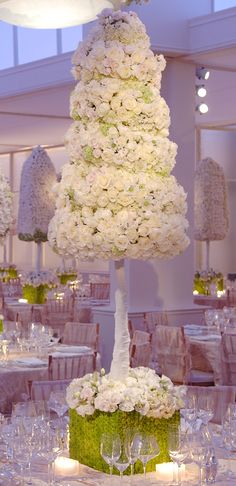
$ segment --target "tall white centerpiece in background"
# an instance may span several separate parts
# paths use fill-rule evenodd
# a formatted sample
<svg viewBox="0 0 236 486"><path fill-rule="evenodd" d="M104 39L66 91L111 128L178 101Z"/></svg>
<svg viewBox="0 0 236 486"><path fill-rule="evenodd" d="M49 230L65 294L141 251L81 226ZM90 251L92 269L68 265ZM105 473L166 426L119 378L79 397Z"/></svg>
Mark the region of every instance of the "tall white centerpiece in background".
<svg viewBox="0 0 236 486"><path fill-rule="evenodd" d="M74 120L66 136L66 142L71 162L63 167L61 180L56 189L56 212L49 226L49 242L58 253L86 260L97 258L115 260L118 285L116 292L115 341L111 371L112 379L124 381L128 375L129 365L129 341L124 264L124 258L142 259L157 258L168 259L182 252L188 245L186 213L186 194L171 172L175 164L177 145L168 139L170 121L169 110L164 99L160 95L161 73L166 65L163 56L155 56L150 48L150 42L144 26L135 13L108 10L102 13L96 26L79 46L73 57L75 79L79 81L71 96L71 115Z"/></svg>
<svg viewBox="0 0 236 486"><path fill-rule="evenodd" d="M208 157L200 161L195 172L194 187L194 238L197 240L206 242L206 269L209 273L210 267L210 241L222 240L226 237L229 227L228 197L227 188L224 172L221 166L211 158Z"/></svg>
<svg viewBox="0 0 236 486"><path fill-rule="evenodd" d="M0 244L3 245L3 259L5 264L7 259L6 250L6 246L5 242L7 234L13 221L13 195L10 189L9 183L1 171L0 172Z"/></svg>
<svg viewBox="0 0 236 486"><path fill-rule="evenodd" d="M34 241L37 245L37 252L35 265L37 273L41 270L42 248L42 242L47 242L48 225L54 213L55 207L55 196L52 190L53 185L56 183L56 172L53 164L47 153L42 147L38 146L32 152L23 165L21 176L19 205L17 231L19 239L27 242Z"/></svg>
<svg viewBox="0 0 236 486"><path fill-rule="evenodd" d="M17 230L19 239L23 241L30 242L34 241L37 246L35 266L35 271L28 274L24 274L22 278L23 290L23 296L28 299L28 303L43 303L45 299L45 292L52 284L51 273L48 271L48 280L46 272L41 270L42 264L42 243L47 241L48 237L47 235L49 222L53 215L55 210L55 195L51 189L56 182L56 172L53 164L47 153L42 147L38 146L32 152L24 164L21 175L20 193Z"/></svg>

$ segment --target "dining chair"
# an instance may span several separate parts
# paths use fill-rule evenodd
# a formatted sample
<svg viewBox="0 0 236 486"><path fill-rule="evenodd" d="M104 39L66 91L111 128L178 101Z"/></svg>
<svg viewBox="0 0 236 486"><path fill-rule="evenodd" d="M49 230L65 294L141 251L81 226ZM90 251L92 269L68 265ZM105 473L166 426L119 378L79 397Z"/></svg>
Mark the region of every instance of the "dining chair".
<svg viewBox="0 0 236 486"><path fill-rule="evenodd" d="M145 312L144 315L144 329L151 333L155 330L156 326L162 325L162 326L166 325L167 327L168 323L169 325L167 313L163 311L159 311L155 312Z"/></svg>
<svg viewBox="0 0 236 486"><path fill-rule="evenodd" d="M222 380L222 385L236 385L236 333L225 332L222 336L220 347L221 370Z"/></svg>
<svg viewBox="0 0 236 486"><path fill-rule="evenodd" d="M157 361L160 369L160 373L166 375L176 384L182 383L197 384L214 384L214 376L213 372L197 370L192 370L192 365L189 341L185 339L184 328L181 326L164 326L158 325L155 329L152 335L152 359Z"/></svg>
<svg viewBox="0 0 236 486"><path fill-rule="evenodd" d="M222 424L224 418L229 404L235 403L236 395L236 387L232 386L187 386L186 391L186 397L194 395L196 397L196 401L202 397L212 397L213 401L213 409L214 415L210 422Z"/></svg>
<svg viewBox="0 0 236 486"><path fill-rule="evenodd" d="M95 351L98 351L99 347L99 335L100 327L98 323L74 322L66 322L63 335L63 343L73 345L83 345L87 346L91 348Z"/></svg>
<svg viewBox="0 0 236 486"><path fill-rule="evenodd" d="M66 379L64 380L49 380L35 381L35 380L28 382L29 389L30 399L34 401L42 401L40 400L46 401L48 400L52 391L55 391L66 390L71 381L70 379Z"/></svg>
<svg viewBox="0 0 236 486"><path fill-rule="evenodd" d="M60 299L50 299L46 302L44 310L45 324L55 329L59 329L61 335L63 335L64 327L66 322L73 321L74 319L74 298L72 297L68 297Z"/></svg>
<svg viewBox="0 0 236 486"><path fill-rule="evenodd" d="M85 374L94 372L96 369L96 353L89 353L91 354L63 355L49 355L48 362L48 375L50 380L68 380L84 376Z"/></svg>
<svg viewBox="0 0 236 486"><path fill-rule="evenodd" d="M92 298L96 300L109 300L110 294L110 284L106 282L96 282L94 283L90 283L90 293Z"/></svg>
<svg viewBox="0 0 236 486"><path fill-rule="evenodd" d="M130 367L134 368L140 366L149 367L151 356L151 344L150 342L146 342L142 344L132 344L131 348L130 349Z"/></svg>
<svg viewBox="0 0 236 486"><path fill-rule="evenodd" d="M148 342L149 344L151 341L151 334L145 331L140 330L136 329L133 334L133 335L131 339L131 347L133 344L138 345L143 344Z"/></svg>

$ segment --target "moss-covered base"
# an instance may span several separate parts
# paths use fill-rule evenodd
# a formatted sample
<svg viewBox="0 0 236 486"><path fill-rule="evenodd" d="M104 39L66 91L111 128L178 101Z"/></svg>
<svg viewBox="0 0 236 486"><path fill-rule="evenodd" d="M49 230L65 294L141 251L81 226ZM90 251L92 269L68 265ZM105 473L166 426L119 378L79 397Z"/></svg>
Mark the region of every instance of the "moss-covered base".
<svg viewBox="0 0 236 486"><path fill-rule="evenodd" d="M61 285L65 285L68 281L72 281L76 279L77 277L77 273L65 273L61 274L58 274L58 277Z"/></svg>
<svg viewBox="0 0 236 486"><path fill-rule="evenodd" d="M14 267L10 267L4 268L0 267L0 280L4 281L2 282L7 282L12 278L16 278L18 277L18 273L16 268Z"/></svg>
<svg viewBox="0 0 236 486"><path fill-rule="evenodd" d="M102 458L100 454L100 441L102 433L106 432L111 433L119 433L122 441L128 428L141 432L151 433L156 436L161 452L156 458L148 462L147 467L147 471L155 471L155 464L170 461L167 444L167 435L169 424L178 423L180 419L178 411L169 419L155 419L142 416L136 412L127 412L117 411L113 413L106 413L97 411L91 416L83 417L77 414L76 410L70 410L70 457L77 460L83 464L100 471L109 472L108 466ZM143 472L143 467L141 462L137 461L135 465L135 473L139 473ZM130 474L130 468L128 468L125 474ZM114 467L114 473L118 473Z"/></svg>
<svg viewBox="0 0 236 486"><path fill-rule="evenodd" d="M23 298L27 299L29 304L41 304L45 303L47 295L48 287L47 285L40 285L36 287L29 285L24 285L22 289L22 292Z"/></svg>

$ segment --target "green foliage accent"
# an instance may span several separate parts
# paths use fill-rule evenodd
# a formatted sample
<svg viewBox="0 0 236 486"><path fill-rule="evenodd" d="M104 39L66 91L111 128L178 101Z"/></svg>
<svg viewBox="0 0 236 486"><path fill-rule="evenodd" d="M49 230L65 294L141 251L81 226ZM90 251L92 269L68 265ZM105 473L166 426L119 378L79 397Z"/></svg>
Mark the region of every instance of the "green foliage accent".
<svg viewBox="0 0 236 486"><path fill-rule="evenodd" d="M65 285L68 281L72 281L76 279L77 275L77 273L64 273L62 274L58 274L58 279L59 277L60 284Z"/></svg>
<svg viewBox="0 0 236 486"><path fill-rule="evenodd" d="M100 123L100 129L101 133L105 136L107 136L109 129L109 128L113 126L111 123Z"/></svg>
<svg viewBox="0 0 236 486"><path fill-rule="evenodd" d="M18 238L23 241L29 242L31 241L35 241L36 243L45 242L48 240L47 235L47 233L43 232L39 229L36 229L33 234L34 235L27 233L20 233L18 234Z"/></svg>
<svg viewBox="0 0 236 486"><path fill-rule="evenodd" d="M31 285L24 285L22 289L22 292L23 298L27 299L29 304L44 304L46 300L48 288L49 288L47 284L43 285L43 284L36 287L35 287Z"/></svg>
<svg viewBox="0 0 236 486"><path fill-rule="evenodd" d="M81 463L100 471L109 472L109 468L100 455L100 443L102 433L119 433L123 441L128 428L141 432L149 433L155 435L161 451L159 455L147 463L147 471L155 471L155 464L170 461L167 444L167 438L168 428L170 424L179 423L180 419L179 411L177 412L169 419L156 419L143 416L136 411L128 412L123 412L119 410L113 413L107 413L96 410L94 414L90 416L83 417L77 414L76 410L70 410L70 441L69 445L70 453L70 457L77 460ZM140 461L137 461L135 465L135 473L139 473L143 472L143 467ZM130 474L130 468L127 469L126 474ZM114 467L114 473L118 474L118 472Z"/></svg>
<svg viewBox="0 0 236 486"><path fill-rule="evenodd" d="M153 100L153 95L149 87L148 87L144 85L143 85L141 90L142 92L142 98L145 103L147 103L147 104L152 102Z"/></svg>
<svg viewBox="0 0 236 486"><path fill-rule="evenodd" d="M204 295L210 295L211 291L211 284L215 284L216 288L216 290L222 291L224 288L224 281L223 274L220 272L215 272L211 269L208 273L207 271L201 272L196 272L194 276L194 281L193 290L198 291L199 294Z"/></svg>
<svg viewBox="0 0 236 486"><path fill-rule="evenodd" d="M83 153L84 157L87 162L92 162L93 158L93 148L90 146L86 146L83 151Z"/></svg>

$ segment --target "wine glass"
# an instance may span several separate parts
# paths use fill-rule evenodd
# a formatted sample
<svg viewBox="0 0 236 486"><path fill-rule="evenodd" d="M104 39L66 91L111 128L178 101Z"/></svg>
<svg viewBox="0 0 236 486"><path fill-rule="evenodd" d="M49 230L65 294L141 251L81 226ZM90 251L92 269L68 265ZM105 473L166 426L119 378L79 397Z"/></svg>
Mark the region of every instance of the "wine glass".
<svg viewBox="0 0 236 486"><path fill-rule="evenodd" d="M138 457L141 462L142 462L143 466L144 473L144 477L146 480L146 466L149 461L154 458L160 453L160 449L158 445L157 441L154 435L144 434L146 433L142 433L138 435L137 434L136 440L138 444L139 442L139 450Z"/></svg>
<svg viewBox="0 0 236 486"><path fill-rule="evenodd" d="M204 439L203 435L199 432L200 433L195 433L191 435L190 446L190 452L193 462L197 464L199 468L199 485L201 486L204 479L203 472L203 466L206 465L208 458L209 445Z"/></svg>
<svg viewBox="0 0 236 486"><path fill-rule="evenodd" d="M185 420L185 421L191 425L195 422L197 415L197 398L194 392L192 392L188 391L188 393L185 399L185 405L180 411L181 415Z"/></svg>
<svg viewBox="0 0 236 486"><path fill-rule="evenodd" d="M137 447L137 436L135 432L131 430L128 430L125 437L125 448L126 454L129 460L129 462L131 469L131 477L134 473L134 465L138 458L139 454L139 443Z"/></svg>
<svg viewBox="0 0 236 486"><path fill-rule="evenodd" d="M54 462L55 460L61 452L61 447L57 432L53 430L49 422L45 422L42 426L37 435L38 441L37 456L45 460L48 465L48 469L49 483L50 486L57 486L57 483L55 481L55 473Z"/></svg>
<svg viewBox="0 0 236 486"><path fill-rule="evenodd" d="M178 468L177 482L176 486L181 486L182 483L181 478L181 466L187 458L189 453L188 442L186 433L183 433L177 425L176 426L172 425L174 426L169 426L168 433L168 447L170 458L177 464Z"/></svg>
<svg viewBox="0 0 236 486"><path fill-rule="evenodd" d="M122 483L123 475L124 471L128 468L130 463L128 455L127 455L125 446L121 446L121 452L119 458L115 458L114 462L114 466L119 470L120 476L120 480Z"/></svg>
<svg viewBox="0 0 236 486"><path fill-rule="evenodd" d="M204 425L208 425L208 422L213 418L214 414L214 398L212 394L199 394L197 402L197 418L201 419Z"/></svg>
<svg viewBox="0 0 236 486"><path fill-rule="evenodd" d="M60 419L67 412L69 407L66 401L66 397L65 390L59 390L55 391L51 391L48 403L50 409L54 411L58 416Z"/></svg>
<svg viewBox="0 0 236 486"><path fill-rule="evenodd" d="M121 445L120 436L117 434L104 433L101 437L100 452L102 457L109 467L110 475L112 475L113 470L113 466L115 463L119 458L121 454Z"/></svg>

